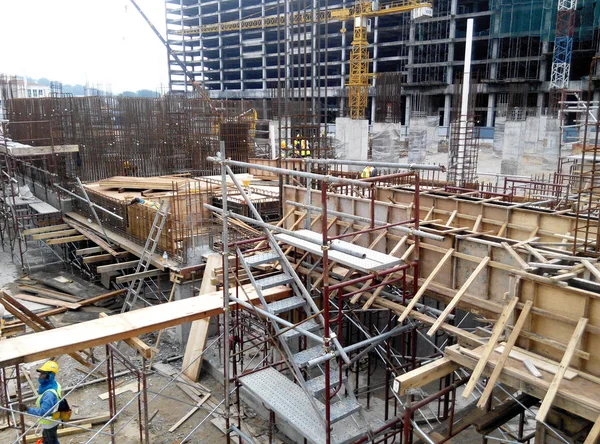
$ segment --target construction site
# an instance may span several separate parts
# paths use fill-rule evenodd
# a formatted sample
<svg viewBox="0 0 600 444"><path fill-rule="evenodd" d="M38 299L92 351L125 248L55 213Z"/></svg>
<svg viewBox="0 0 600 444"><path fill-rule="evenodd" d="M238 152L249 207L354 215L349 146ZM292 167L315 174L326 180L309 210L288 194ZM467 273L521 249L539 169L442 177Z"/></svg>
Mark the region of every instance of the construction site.
<svg viewBox="0 0 600 444"><path fill-rule="evenodd" d="M105 95L74 97L53 81L48 93L28 97L23 80L10 73L0 74L0 422L0 443L45 443L42 432L53 426L61 443L225 443L600 444L600 62L600 3L590 0L406 0L386 2L355 0L166 0L164 37L134 0L130 1L168 53L169 92L154 98ZM68 400L70 417L38 416L21 406L39 406L37 371L50 361L63 388L48 416Z"/></svg>

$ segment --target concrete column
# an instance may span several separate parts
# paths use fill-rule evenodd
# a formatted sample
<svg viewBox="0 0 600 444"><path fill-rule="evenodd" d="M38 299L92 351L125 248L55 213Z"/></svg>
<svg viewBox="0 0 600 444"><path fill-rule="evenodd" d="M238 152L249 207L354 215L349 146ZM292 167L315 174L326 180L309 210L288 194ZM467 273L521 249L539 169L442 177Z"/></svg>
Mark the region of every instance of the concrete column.
<svg viewBox="0 0 600 444"><path fill-rule="evenodd" d="M379 18L375 16L374 23L374 28L373 51L373 74L376 74L378 71L378 61L377 63L378 55L378 48L379 34L378 30ZM375 122L376 102L376 98L374 94L371 103L371 122ZM372 86L375 87L377 79L374 75L372 82Z"/></svg>
<svg viewBox="0 0 600 444"><path fill-rule="evenodd" d="M443 126L448 127L450 126L451 120L451 112L452 94L448 93L450 94L445 94L444 101L444 115Z"/></svg>
<svg viewBox="0 0 600 444"><path fill-rule="evenodd" d="M447 65L446 82L449 86L454 84L454 69L453 64L455 51L454 40L456 36L456 22L457 0L452 0L449 23L449 38L447 58ZM451 121L451 115L452 93L446 93L444 100L444 116L443 125L449 128Z"/></svg>
<svg viewBox="0 0 600 444"><path fill-rule="evenodd" d="M486 126L488 127L492 127L494 123L494 114L495 106L496 94L491 92L488 95L487 115L486 122Z"/></svg>
<svg viewBox="0 0 600 444"><path fill-rule="evenodd" d="M404 125L409 128L410 128L411 119L412 107L412 96L410 95L406 95L405 110L405 120Z"/></svg>
<svg viewBox="0 0 600 444"><path fill-rule="evenodd" d="M223 41L222 36L220 31L219 34L218 40L219 44L219 76L220 90L223 91L225 90L224 83L224 67L223 60L224 56L223 49ZM221 5L219 1L217 5L218 6L218 10L219 22L222 22Z"/></svg>
<svg viewBox="0 0 600 444"><path fill-rule="evenodd" d="M544 100L545 92L540 90L537 95L537 101L538 115L541 116L544 110ZM546 82L547 72L547 63L545 57L540 64L539 77L540 82ZM542 53L545 54L549 52L549 42L544 41L542 45Z"/></svg>
<svg viewBox="0 0 600 444"><path fill-rule="evenodd" d="M175 301L180 300L187 299L194 296L194 288L191 281L189 282L185 282L176 286L175 291L173 297ZM175 330L177 339L181 346L181 351L184 352L191 326L191 323L177 325Z"/></svg>

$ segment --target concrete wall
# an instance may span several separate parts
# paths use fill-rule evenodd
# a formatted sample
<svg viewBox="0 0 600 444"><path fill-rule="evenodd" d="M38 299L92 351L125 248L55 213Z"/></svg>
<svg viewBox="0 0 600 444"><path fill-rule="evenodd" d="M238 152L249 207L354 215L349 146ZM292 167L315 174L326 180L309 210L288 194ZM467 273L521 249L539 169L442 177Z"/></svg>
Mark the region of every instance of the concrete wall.
<svg viewBox="0 0 600 444"><path fill-rule="evenodd" d="M529 175L536 171L543 170L547 167L550 171L555 171L558 160L558 156L560 137L560 127L558 119L542 116L540 117L530 117L522 121L506 121L504 129L504 139L502 145L502 156L501 173L509 175Z"/></svg>
<svg viewBox="0 0 600 444"><path fill-rule="evenodd" d="M336 154L339 159L356 160L368 160L369 125L367 120L353 120L349 118L338 118L336 121L336 140L337 138ZM363 167L348 167L352 171L361 171Z"/></svg>
<svg viewBox="0 0 600 444"><path fill-rule="evenodd" d="M405 141L402 135L402 129L401 124L389 123L376 123L372 124L371 138L372 150L372 160L386 162L399 162L401 157L406 155Z"/></svg>

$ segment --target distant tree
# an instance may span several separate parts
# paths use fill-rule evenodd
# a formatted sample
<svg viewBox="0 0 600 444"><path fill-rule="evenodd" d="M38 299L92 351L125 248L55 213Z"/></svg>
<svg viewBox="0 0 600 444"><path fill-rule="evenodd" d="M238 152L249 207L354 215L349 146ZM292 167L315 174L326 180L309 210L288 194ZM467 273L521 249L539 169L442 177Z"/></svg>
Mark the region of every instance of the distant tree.
<svg viewBox="0 0 600 444"><path fill-rule="evenodd" d="M51 81L49 79L45 78L39 78L36 83L47 86L50 86Z"/></svg>
<svg viewBox="0 0 600 444"><path fill-rule="evenodd" d="M124 91L118 96L127 97L136 97L136 93L132 91Z"/></svg>
<svg viewBox="0 0 600 444"><path fill-rule="evenodd" d="M137 97L150 97L155 98L159 97L159 94L157 92L146 89L142 89L137 91Z"/></svg>

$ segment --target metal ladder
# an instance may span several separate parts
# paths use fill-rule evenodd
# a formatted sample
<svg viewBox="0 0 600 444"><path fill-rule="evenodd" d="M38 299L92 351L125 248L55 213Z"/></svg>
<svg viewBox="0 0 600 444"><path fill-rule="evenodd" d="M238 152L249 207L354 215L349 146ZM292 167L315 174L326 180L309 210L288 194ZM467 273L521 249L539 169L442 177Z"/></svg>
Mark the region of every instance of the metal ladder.
<svg viewBox="0 0 600 444"><path fill-rule="evenodd" d="M285 354L298 385L289 380L283 375L273 369L268 369L261 383L261 375L257 374L241 378L242 383L253 393L264 401L277 414L283 415L292 426L311 442L320 442L325 433L325 406L322 401L325 388L325 372L319 363L314 365L309 361L329 354L331 360L335 357L332 353L340 348L337 341L333 342L329 351L325 350L322 341L324 334L323 317L319 314L319 310L303 284L299 281L293 268L274 239L269 239L271 251L244 257L240 249L236 251L241 267L245 271L261 302L263 309L256 309L259 315L269 318L274 331L282 350ZM332 428L332 442L341 443L350 442L366 434L368 425L362 413L362 407L355 396L353 387L343 374L340 382L339 367L333 366L330 372L330 389L342 383L345 390L340 389L331 402L330 421ZM279 285L291 285L294 295L285 299L269 303L265 300L263 291ZM281 273L262 278L253 276L253 269L268 263L280 263ZM288 322L278 316L297 309L303 310L309 320L294 324ZM320 343L316 346L294 353L290 345L292 340L301 337ZM283 393L273 393L272 402L269 402L268 385L272 384L275 378L281 391L288 390L288 399L295 399L287 405ZM354 414L359 414L362 425L345 423L336 428L335 424ZM245 302L243 298L232 300ZM336 337L330 332L328 337ZM312 408L313 412L306 412Z"/></svg>
<svg viewBox="0 0 600 444"><path fill-rule="evenodd" d="M151 259L159 242L160 237L167 218L171 203L165 200L161 200L160 205L155 216L154 220L139 261L135 271L135 275L141 272L147 271L151 263ZM144 285L144 278L136 278L130 283L121 312L123 313L133 309Z"/></svg>

